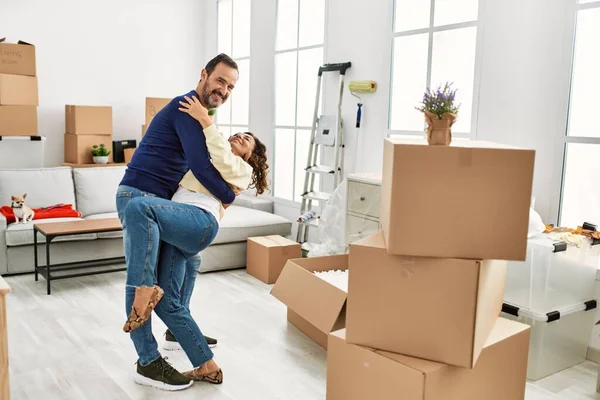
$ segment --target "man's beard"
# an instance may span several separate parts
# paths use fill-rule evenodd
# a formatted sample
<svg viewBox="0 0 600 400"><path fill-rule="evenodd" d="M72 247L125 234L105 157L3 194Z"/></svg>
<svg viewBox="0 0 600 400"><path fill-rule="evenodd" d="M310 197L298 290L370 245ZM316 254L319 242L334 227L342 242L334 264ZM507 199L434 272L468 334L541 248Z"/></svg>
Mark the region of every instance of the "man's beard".
<svg viewBox="0 0 600 400"><path fill-rule="evenodd" d="M202 96L205 104L209 106L209 108L216 108L224 103L226 99L226 97L222 97L218 90L213 90L213 91L209 93L207 86L203 89ZM222 99L221 100L220 104L216 104L212 102L211 97L212 93L218 96Z"/></svg>

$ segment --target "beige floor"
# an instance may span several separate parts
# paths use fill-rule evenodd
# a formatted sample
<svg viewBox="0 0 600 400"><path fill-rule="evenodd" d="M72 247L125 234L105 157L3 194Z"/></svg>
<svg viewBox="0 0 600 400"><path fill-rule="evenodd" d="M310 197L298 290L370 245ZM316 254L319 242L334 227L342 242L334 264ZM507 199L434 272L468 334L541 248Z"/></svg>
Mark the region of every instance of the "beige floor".
<svg viewBox="0 0 600 400"><path fill-rule="evenodd" d="M244 270L199 275L193 301L193 311L205 334L217 336L220 342L215 351L217 362L224 368L224 385L196 384L186 391L169 393L136 385L132 380L136 357L128 335L120 330L124 317L123 302L124 272L71 279L53 282L53 295L45 295L45 281L35 282L32 275L6 278L14 290L8 297L8 322L12 400L159 399L300 400L325 399L326 352L285 321L285 307L269 294L269 286L247 275ZM526 400L567 400L600 399L595 392L596 363L587 362L535 383L528 383ZM183 370L190 366L182 352L163 352L176 367ZM158 341L162 343L163 324L157 318L153 328Z"/></svg>

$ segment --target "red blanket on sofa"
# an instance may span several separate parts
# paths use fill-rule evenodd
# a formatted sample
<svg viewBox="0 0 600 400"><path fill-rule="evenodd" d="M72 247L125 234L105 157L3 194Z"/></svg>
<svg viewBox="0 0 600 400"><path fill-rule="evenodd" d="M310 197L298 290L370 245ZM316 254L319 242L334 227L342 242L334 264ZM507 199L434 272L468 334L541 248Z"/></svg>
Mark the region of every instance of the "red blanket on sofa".
<svg viewBox="0 0 600 400"><path fill-rule="evenodd" d="M82 216L81 212L73 209L71 204L57 204L57 205L41 208L33 209L34 213L34 220L54 218L61 218L72 217L79 218ZM12 223L16 222L13 210L10 206L2 206L0 209L0 213L7 219L7 223Z"/></svg>

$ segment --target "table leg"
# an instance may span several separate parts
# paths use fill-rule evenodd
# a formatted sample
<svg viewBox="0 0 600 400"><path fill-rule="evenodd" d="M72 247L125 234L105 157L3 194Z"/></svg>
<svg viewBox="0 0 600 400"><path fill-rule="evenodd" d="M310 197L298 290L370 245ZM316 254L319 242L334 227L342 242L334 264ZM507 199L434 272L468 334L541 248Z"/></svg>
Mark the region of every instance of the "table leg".
<svg viewBox="0 0 600 400"><path fill-rule="evenodd" d="M47 290L47 294L50 295L51 293L51 287L50 283L51 279L50 270L50 239L47 235L46 238L46 270Z"/></svg>
<svg viewBox="0 0 600 400"><path fill-rule="evenodd" d="M34 239L33 237L34 247L34 265L35 281L38 281L38 261L37 234L35 227L34 227L33 231Z"/></svg>

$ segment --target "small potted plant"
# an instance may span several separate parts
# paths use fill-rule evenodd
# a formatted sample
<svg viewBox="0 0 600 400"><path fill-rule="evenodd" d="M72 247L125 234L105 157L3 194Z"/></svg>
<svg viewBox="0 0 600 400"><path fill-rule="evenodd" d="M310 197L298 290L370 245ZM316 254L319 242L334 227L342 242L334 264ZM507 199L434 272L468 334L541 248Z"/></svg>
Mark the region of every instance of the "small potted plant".
<svg viewBox="0 0 600 400"><path fill-rule="evenodd" d="M111 151L110 151L106 148L104 144L99 144L101 145L93 145L91 151L93 158L94 163L99 164L104 164L108 163L108 156L110 155Z"/></svg>
<svg viewBox="0 0 600 400"><path fill-rule="evenodd" d="M424 113L425 119L427 126L426 132L429 145L449 145L452 139L451 126L455 123L460 105L455 104L456 89L451 89L452 83L446 83L442 88L441 84L436 91L432 91L429 87L424 94L421 104L416 109Z"/></svg>

